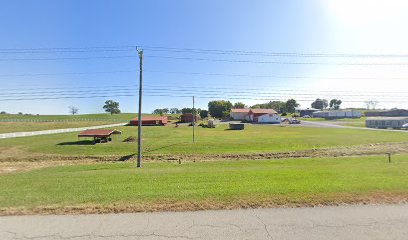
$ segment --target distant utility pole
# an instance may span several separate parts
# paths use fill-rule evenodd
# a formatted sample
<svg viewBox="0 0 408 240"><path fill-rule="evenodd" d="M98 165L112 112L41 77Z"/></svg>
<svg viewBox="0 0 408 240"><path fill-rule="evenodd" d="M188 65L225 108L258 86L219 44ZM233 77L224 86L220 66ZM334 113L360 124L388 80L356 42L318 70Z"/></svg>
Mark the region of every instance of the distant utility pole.
<svg viewBox="0 0 408 240"><path fill-rule="evenodd" d="M137 168L140 168L141 166L142 149L141 144L141 140L142 116L142 76L143 56L144 58L143 50L136 48L136 49L138 53L140 65L140 70L139 89L139 100L138 119L138 149L137 164Z"/></svg>
<svg viewBox="0 0 408 240"><path fill-rule="evenodd" d="M195 96L193 96L193 118L192 122L193 132L193 144L195 141Z"/></svg>

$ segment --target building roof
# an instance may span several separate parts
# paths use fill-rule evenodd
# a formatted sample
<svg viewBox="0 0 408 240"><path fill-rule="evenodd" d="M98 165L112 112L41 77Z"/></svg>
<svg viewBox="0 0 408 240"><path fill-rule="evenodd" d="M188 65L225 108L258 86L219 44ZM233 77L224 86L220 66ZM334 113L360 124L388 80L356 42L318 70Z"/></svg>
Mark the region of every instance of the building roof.
<svg viewBox="0 0 408 240"><path fill-rule="evenodd" d="M105 137L109 136L113 134L121 134L121 132L117 130L113 130L99 129L90 129L83 131L79 133L78 137Z"/></svg>
<svg viewBox="0 0 408 240"><path fill-rule="evenodd" d="M320 109L310 108L298 108L295 110L300 111L320 111Z"/></svg>
<svg viewBox="0 0 408 240"><path fill-rule="evenodd" d="M384 116L382 117L369 117L365 120L378 120L382 121L391 120L408 120L408 117L390 117Z"/></svg>
<svg viewBox="0 0 408 240"><path fill-rule="evenodd" d="M231 112L234 113L249 113L250 109L231 109Z"/></svg>
<svg viewBox="0 0 408 240"><path fill-rule="evenodd" d="M404 109L391 109L387 110L374 110L366 111L372 113L378 113L376 112L380 113L384 113L393 112L399 111L408 112L408 110Z"/></svg>
<svg viewBox="0 0 408 240"><path fill-rule="evenodd" d="M142 121L155 121L159 120L166 121L168 120L168 117L166 116L143 116L142 119ZM133 121L138 121L138 118L134 118L134 119L131 120Z"/></svg>
<svg viewBox="0 0 408 240"><path fill-rule="evenodd" d="M277 112L273 109L250 109L251 112L255 114L276 114Z"/></svg>

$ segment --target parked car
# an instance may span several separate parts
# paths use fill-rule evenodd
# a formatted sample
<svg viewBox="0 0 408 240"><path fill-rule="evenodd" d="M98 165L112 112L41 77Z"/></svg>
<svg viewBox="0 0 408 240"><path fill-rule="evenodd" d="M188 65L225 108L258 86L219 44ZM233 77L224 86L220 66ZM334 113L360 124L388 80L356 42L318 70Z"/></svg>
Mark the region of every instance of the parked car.
<svg viewBox="0 0 408 240"><path fill-rule="evenodd" d="M299 124L302 122L300 120L294 119L290 121L290 124Z"/></svg>

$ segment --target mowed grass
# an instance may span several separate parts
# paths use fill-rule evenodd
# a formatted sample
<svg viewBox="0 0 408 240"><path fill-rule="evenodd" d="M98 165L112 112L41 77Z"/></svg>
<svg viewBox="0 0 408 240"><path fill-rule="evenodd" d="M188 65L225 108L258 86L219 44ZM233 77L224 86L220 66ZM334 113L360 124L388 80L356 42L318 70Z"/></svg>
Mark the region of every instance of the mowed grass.
<svg viewBox="0 0 408 240"><path fill-rule="evenodd" d="M22 132L46 130L70 128L93 126L128 122L132 119L137 118L137 113L125 113L110 115L112 114L100 114L59 115L26 115L4 114L0 114L0 133ZM170 114L169 117L176 118L180 115L174 114ZM152 114L143 114L143 116L157 116Z"/></svg>
<svg viewBox="0 0 408 240"><path fill-rule="evenodd" d="M77 121L73 122L0 122L0 133L24 132L33 131L49 130L56 129L74 128L94 126L112 124L116 123L118 122L100 121L90 121L92 122L84 121Z"/></svg>
<svg viewBox="0 0 408 240"><path fill-rule="evenodd" d="M318 128L313 128L294 126L288 126L284 127L267 125L247 125L243 131L231 131L226 124L219 125L214 129L196 127L196 142L192 144L192 127L182 126L175 128L173 124L163 127L143 127L143 149L145 155L158 154L207 154L242 153L282 152L332 147L336 147L375 143L403 142L408 140L408 134L403 132L386 132L352 129ZM23 138L0 139L0 149L6 150L15 147L31 152L73 155L128 155L136 152L136 143L125 143L121 141L130 136L137 136L137 127L129 126L116 128L123 132L122 136L110 143L91 145L79 141L76 133L72 133L36 136Z"/></svg>
<svg viewBox="0 0 408 240"><path fill-rule="evenodd" d="M112 115L108 113L101 113L99 114L88 114L66 115L29 115L7 114L0 114L0 119L20 121L26 120L41 121L90 121L94 120L99 121L103 120L110 121L124 121L122 120L128 121L131 119L138 117L136 113L126 113L116 114Z"/></svg>
<svg viewBox="0 0 408 240"><path fill-rule="evenodd" d="M188 203L193 204L197 209L280 205L285 204L301 204L310 205L360 201L364 199L371 199L378 203L385 200L381 196L392 196L404 199L408 198L408 155L393 156L393 161L390 165L387 158L382 156L335 158L290 159L274 160L193 162L180 164L172 163L145 163L142 169L135 169L132 163L118 163L54 167L23 173L0 175L0 209L15 208L31 209L48 207L59 208L81 206L76 209L99 206L109 206L140 211L149 210L172 210L177 204L178 210Z"/></svg>

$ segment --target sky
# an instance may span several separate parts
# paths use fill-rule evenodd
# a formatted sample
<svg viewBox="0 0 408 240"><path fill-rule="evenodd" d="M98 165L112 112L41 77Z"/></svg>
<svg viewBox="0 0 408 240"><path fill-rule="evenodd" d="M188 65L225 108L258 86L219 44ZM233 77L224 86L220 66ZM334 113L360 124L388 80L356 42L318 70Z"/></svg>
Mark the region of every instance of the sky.
<svg viewBox="0 0 408 240"><path fill-rule="evenodd" d="M138 101L139 61L135 46L144 50L143 71L143 112L152 112L155 108L192 107L192 95L196 98L196 107L206 109L208 101L222 99L243 102L249 106L257 103L294 98L306 109L315 98L339 98L343 100L343 107L365 107L364 101L371 100L379 101L378 108L407 108L408 66L408 33L405 26L408 21L408 2L401 0L283 0L279 1L259 0L248 1L240 0L195 0L154 0L137 1L115 0L58 0L4 0L0 9L0 111L39 114L68 114L68 106L78 107L81 114L103 112L104 101L111 99L119 102L122 112L137 112Z"/></svg>

